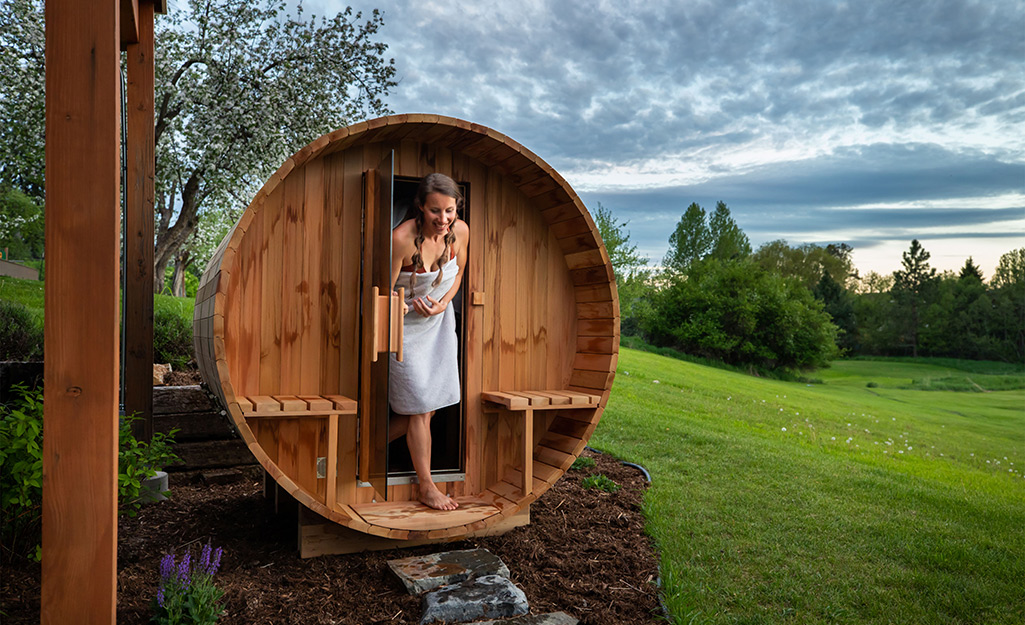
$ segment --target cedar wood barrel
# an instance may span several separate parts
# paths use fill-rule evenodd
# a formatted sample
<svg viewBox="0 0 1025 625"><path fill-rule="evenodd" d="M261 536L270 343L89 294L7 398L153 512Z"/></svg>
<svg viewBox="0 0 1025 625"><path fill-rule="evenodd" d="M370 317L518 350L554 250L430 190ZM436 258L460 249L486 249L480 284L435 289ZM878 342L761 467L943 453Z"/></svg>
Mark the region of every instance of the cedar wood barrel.
<svg viewBox="0 0 1025 625"><path fill-rule="evenodd" d="M358 531L399 540L455 538L482 531L524 510L562 475L583 450L607 403L619 353L619 309L613 270L594 221L567 182L543 160L513 140L489 128L452 118L412 114L389 116L356 124L320 137L288 159L264 185L216 251L202 277L195 308L194 332L197 357L204 380L225 406L237 430L271 478L304 505L328 519ZM432 172L445 173L464 186L470 238L468 261L462 288L461 363L462 392L460 433L462 480L438 483L439 488L461 501L458 511L432 511L417 503L414 483L390 483L380 450L387 389L379 370L397 341L396 314L388 312L388 259L390 196L399 180L414 180Z"/></svg>

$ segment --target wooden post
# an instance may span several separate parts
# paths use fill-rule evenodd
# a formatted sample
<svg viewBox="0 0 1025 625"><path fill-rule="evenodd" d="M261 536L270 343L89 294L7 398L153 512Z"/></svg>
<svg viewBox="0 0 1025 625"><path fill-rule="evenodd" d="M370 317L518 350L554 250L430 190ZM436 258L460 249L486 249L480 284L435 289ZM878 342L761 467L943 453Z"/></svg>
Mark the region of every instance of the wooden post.
<svg viewBox="0 0 1025 625"><path fill-rule="evenodd" d="M45 231L47 270L45 285L45 340L41 624L114 624L116 600L116 538L119 340L120 145L119 4L116 0L86 3L75 0L47 0L45 7L46 33L46 147L47 217Z"/></svg>
<svg viewBox="0 0 1025 625"><path fill-rule="evenodd" d="M125 390L124 401L126 414L137 414L143 417L133 424L133 432L140 441L152 439L153 296L155 139L154 130L154 6L152 2L141 0L139 4L138 42L127 45L127 169L125 218L126 222L125 263Z"/></svg>

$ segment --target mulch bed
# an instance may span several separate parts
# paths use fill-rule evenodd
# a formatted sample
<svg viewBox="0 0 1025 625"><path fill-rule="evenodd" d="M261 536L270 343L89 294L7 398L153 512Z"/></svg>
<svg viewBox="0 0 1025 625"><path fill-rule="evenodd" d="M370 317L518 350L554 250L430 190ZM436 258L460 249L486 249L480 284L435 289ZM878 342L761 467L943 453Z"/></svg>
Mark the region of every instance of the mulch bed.
<svg viewBox="0 0 1025 625"><path fill-rule="evenodd" d="M244 480L233 484L205 486L197 475L172 474L172 499L143 509L137 517L119 519L117 620L121 624L148 623L150 601L156 592L159 560L167 552L196 554L206 541L224 548L222 567L214 580L225 593L222 625L419 623L421 599L407 595L385 566L388 560L452 549L486 548L502 558L511 570L512 580L526 592L533 615L562 610L586 623L596 625L650 624L663 621L657 586L657 563L649 537L645 536L640 506L646 483L641 471L589 450L582 454L596 459L597 467L570 471L531 507L531 524L499 536L401 550L299 559L294 542L295 528L271 512L263 496L258 469L247 469ZM39 623L40 565L18 559L3 564L0 574L0 613L5 624ZM615 493L583 488L580 481L590 473L603 473L622 487Z"/></svg>

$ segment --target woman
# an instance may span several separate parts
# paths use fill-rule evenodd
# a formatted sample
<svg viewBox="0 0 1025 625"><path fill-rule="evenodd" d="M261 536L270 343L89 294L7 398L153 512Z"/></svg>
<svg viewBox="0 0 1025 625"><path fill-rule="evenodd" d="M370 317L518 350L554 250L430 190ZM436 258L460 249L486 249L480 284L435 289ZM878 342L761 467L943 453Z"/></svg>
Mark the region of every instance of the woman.
<svg viewBox="0 0 1025 625"><path fill-rule="evenodd" d="M463 200L457 184L447 176L435 172L422 179L415 198L416 217L395 227L392 237L392 288L405 287L403 352L405 361L399 362L391 355L389 374L389 402L395 414L389 430L392 441L405 434L419 485L419 500L428 506L440 510L454 510L459 504L439 490L431 477L431 420L436 410L460 402L460 394L455 317L450 304L458 292L466 265L469 232L467 224L457 217Z"/></svg>

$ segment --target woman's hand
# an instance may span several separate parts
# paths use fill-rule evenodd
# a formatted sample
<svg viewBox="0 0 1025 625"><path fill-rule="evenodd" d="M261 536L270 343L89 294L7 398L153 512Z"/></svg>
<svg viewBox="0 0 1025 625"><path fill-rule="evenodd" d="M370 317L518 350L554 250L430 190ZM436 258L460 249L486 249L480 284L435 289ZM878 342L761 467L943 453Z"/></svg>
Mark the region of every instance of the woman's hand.
<svg viewBox="0 0 1025 625"><path fill-rule="evenodd" d="M439 300L435 300L428 295L413 300L413 309L422 316L427 317L444 312L447 307L447 303Z"/></svg>

